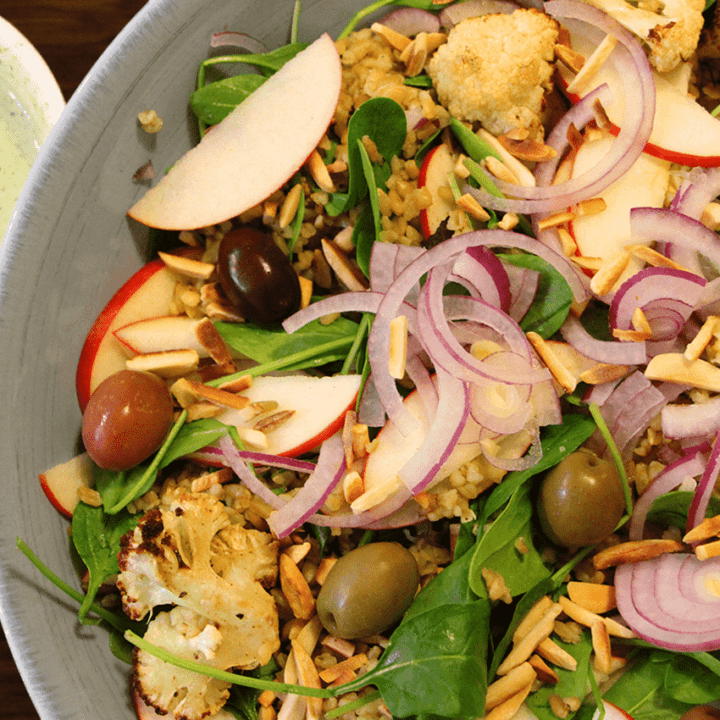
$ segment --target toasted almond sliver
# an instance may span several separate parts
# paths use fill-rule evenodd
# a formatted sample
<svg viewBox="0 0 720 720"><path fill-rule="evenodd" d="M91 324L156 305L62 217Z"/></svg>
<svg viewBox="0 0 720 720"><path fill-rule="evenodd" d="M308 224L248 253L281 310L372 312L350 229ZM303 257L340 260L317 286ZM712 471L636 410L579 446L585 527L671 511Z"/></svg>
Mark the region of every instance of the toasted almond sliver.
<svg viewBox="0 0 720 720"><path fill-rule="evenodd" d="M336 637L332 635L328 635L322 640L321 644L336 653L347 659L351 657L355 654L355 644L349 640Z"/></svg>
<svg viewBox="0 0 720 720"><path fill-rule="evenodd" d="M624 248L632 255L654 267L665 267L688 272L686 268L650 247L642 244L637 245L629 245Z"/></svg>
<svg viewBox="0 0 720 720"><path fill-rule="evenodd" d="M247 397L213 387L194 381L188 381L189 387L195 394L216 404L225 407L237 409L243 409L249 405L250 401Z"/></svg>
<svg viewBox="0 0 720 720"><path fill-rule="evenodd" d="M631 322L635 330L646 334L650 337L652 337L652 329L641 307L636 307L631 318Z"/></svg>
<svg viewBox="0 0 720 720"><path fill-rule="evenodd" d="M238 393L248 389L252 386L253 379L251 375L244 375L221 384L218 389L233 393Z"/></svg>
<svg viewBox="0 0 720 720"><path fill-rule="evenodd" d="M595 654L595 660L597 668L601 671L609 675L611 670L612 655L609 635L605 624L601 620L591 625L591 634L593 647Z"/></svg>
<svg viewBox="0 0 720 720"><path fill-rule="evenodd" d="M367 449L370 443L369 436L369 430L368 425L360 423L355 423L352 428L352 453L355 458L364 458L368 453Z"/></svg>
<svg viewBox="0 0 720 720"><path fill-rule="evenodd" d="M312 655L317 644L323 629L321 621L318 615L314 615L310 620L305 623L295 637L294 641L302 646L308 654Z"/></svg>
<svg viewBox="0 0 720 720"><path fill-rule="evenodd" d="M582 201L577 204L577 212L579 216L593 215L602 212L607 208L607 204L604 198L599 197L597 198L592 198Z"/></svg>
<svg viewBox="0 0 720 720"><path fill-rule="evenodd" d="M614 328L612 332L613 337L620 340L628 342L642 342L652 338L652 332L633 330L625 330Z"/></svg>
<svg viewBox="0 0 720 720"><path fill-rule="evenodd" d="M363 291L367 289L366 280L359 270L355 269L346 254L342 251L330 240L323 238L321 242L323 253L328 263L335 273L340 281L344 283L350 291Z"/></svg>
<svg viewBox="0 0 720 720"><path fill-rule="evenodd" d="M570 94L583 94L594 76L610 55L617 44L617 38L607 35L596 48L570 83L566 90Z"/></svg>
<svg viewBox="0 0 720 720"><path fill-rule="evenodd" d="M318 585L322 586L330 570L337 561L337 558L328 557L321 560L315 574L314 580Z"/></svg>
<svg viewBox="0 0 720 720"><path fill-rule="evenodd" d="M279 228L284 228L288 226L295 217L300 204L302 193L302 187L301 183L296 183L289 191L286 196L281 207L278 219Z"/></svg>
<svg viewBox="0 0 720 720"><path fill-rule="evenodd" d="M592 104L592 109L595 120L599 128L607 132L611 132L613 128L612 122L610 120L606 110L599 98L596 98Z"/></svg>
<svg viewBox="0 0 720 720"><path fill-rule="evenodd" d="M712 339L718 323L718 317L714 316L709 316L705 321L695 337L686 347L684 354L685 358L690 361L694 361L698 359Z"/></svg>
<svg viewBox="0 0 720 720"><path fill-rule="evenodd" d="M608 364L606 363L599 363L592 368L579 374L579 380L587 384L600 384L619 379L628 373L630 369L629 366Z"/></svg>
<svg viewBox="0 0 720 720"><path fill-rule="evenodd" d="M465 192L456 202L457 206L459 207L467 213L473 218L483 222L487 221L491 218L489 214L471 194Z"/></svg>
<svg viewBox="0 0 720 720"><path fill-rule="evenodd" d="M345 670L349 670L353 671L358 669L368 662L366 653L360 653L327 668L320 672L320 678L327 683L332 682L340 676Z"/></svg>
<svg viewBox="0 0 720 720"><path fill-rule="evenodd" d="M362 476L356 471L350 471L345 477L343 481L343 494L346 502L350 504L362 495L364 491L364 482Z"/></svg>
<svg viewBox="0 0 720 720"><path fill-rule="evenodd" d="M537 333L531 331L526 334L529 341L551 373L555 379L566 392L571 393L574 391L577 385L577 381L573 375L560 360L547 342Z"/></svg>
<svg viewBox="0 0 720 720"><path fill-rule="evenodd" d="M182 256L163 252L159 252L158 255L162 259L166 266L186 276L198 279L207 280L211 277L215 270L215 265L210 263L203 262Z"/></svg>
<svg viewBox="0 0 720 720"><path fill-rule="evenodd" d="M132 370L151 372L165 378L177 377L193 371L199 366L199 356L195 350L188 349L144 354L126 360L126 368Z"/></svg>
<svg viewBox="0 0 720 720"><path fill-rule="evenodd" d="M206 317L197 324L194 329L197 340L217 364L230 366L234 369L234 363L230 349L212 321Z"/></svg>
<svg viewBox="0 0 720 720"><path fill-rule="evenodd" d="M282 553L286 555L297 565L306 557L311 549L311 545L308 541L304 543L291 545L283 550Z"/></svg>
<svg viewBox="0 0 720 720"><path fill-rule="evenodd" d="M594 257L578 255L569 259L581 268L595 273L601 269L603 265L603 260L599 257Z"/></svg>
<svg viewBox="0 0 720 720"><path fill-rule="evenodd" d="M627 267L631 257L629 253L623 251L603 262L600 268L593 277L590 284L591 290L596 294L601 296L607 294L611 290Z"/></svg>
<svg viewBox="0 0 720 720"><path fill-rule="evenodd" d="M540 141L527 138L521 139L515 139L507 135L502 135L497 138L503 146L512 156L522 160L533 162L541 162L549 160L557 156L557 152L551 147Z"/></svg>
<svg viewBox="0 0 720 720"><path fill-rule="evenodd" d="M555 670L548 665L539 655L534 654L530 657L529 662L535 671L539 680L544 683L555 684L559 683L559 677Z"/></svg>
<svg viewBox="0 0 720 720"><path fill-rule="evenodd" d="M514 717L531 691L534 680L522 689L486 714L484 720L509 720Z"/></svg>
<svg viewBox="0 0 720 720"><path fill-rule="evenodd" d="M313 179L320 189L329 193L335 192L335 187L332 179L322 158L317 150L313 150L306 163L309 171Z"/></svg>
<svg viewBox="0 0 720 720"><path fill-rule="evenodd" d="M505 163L492 156L487 156L484 161L487 170L493 175L500 180L517 185L520 184L518 178Z"/></svg>
<svg viewBox="0 0 720 720"><path fill-rule="evenodd" d="M576 213L571 211L561 211L563 212L558 212L551 215L538 221L537 225L539 230L543 230L565 224L575 219L576 217Z"/></svg>
<svg viewBox="0 0 720 720"><path fill-rule="evenodd" d="M657 355L650 360L645 370L645 377L651 380L671 381L676 383L689 385L714 392L720 392L720 369L710 363L700 359L692 361L688 360L680 353L667 353Z"/></svg>
<svg viewBox="0 0 720 720"><path fill-rule="evenodd" d="M498 668L497 674L502 675L506 674L513 668L528 660L530 656L542 641L550 636L554 628L554 622L557 617L562 611L562 606L558 604L554 604L544 615L539 622L532 627L529 631L513 648Z"/></svg>
<svg viewBox="0 0 720 720"><path fill-rule="evenodd" d="M487 711L497 706L524 688L528 683L532 683L536 676L536 672L529 662L525 662L510 671L504 676L490 684L487 689L485 707Z"/></svg>
<svg viewBox="0 0 720 720"><path fill-rule="evenodd" d="M577 245L574 239L568 230L563 227L556 227L555 230L562 246L563 254L569 257L575 256L577 249Z"/></svg>
<svg viewBox="0 0 720 720"><path fill-rule="evenodd" d="M533 173L519 160L512 155L494 135L481 127L476 134L495 150L502 162L510 171L516 179L515 182L521 185L530 187L535 186L536 182Z"/></svg>
<svg viewBox="0 0 720 720"><path fill-rule="evenodd" d="M703 561L720 555L720 540L717 541L701 544L695 548L695 555L699 560Z"/></svg>
<svg viewBox="0 0 720 720"><path fill-rule="evenodd" d="M561 62L570 70L575 73L580 72L585 62L585 58L584 56L565 45L557 43L554 49L556 58Z"/></svg>
<svg viewBox="0 0 720 720"><path fill-rule="evenodd" d="M345 466L349 469L352 465L355 459L353 448L353 435L352 430L357 420L357 414L353 411L348 411L345 416L341 435L345 459Z"/></svg>
<svg viewBox="0 0 720 720"><path fill-rule="evenodd" d="M609 547L599 552L593 556L593 566L599 570L631 562L637 562L650 559L666 553L683 551L687 547L682 543L674 540L664 539L647 539L649 540L630 541Z"/></svg>
<svg viewBox="0 0 720 720"><path fill-rule="evenodd" d="M191 492L202 492L215 485L228 483L233 479L234 474L230 468L222 468L219 470L211 473L207 473L193 480L191 484Z"/></svg>
<svg viewBox="0 0 720 720"><path fill-rule="evenodd" d="M392 378L399 379L404 378L407 355L408 334L407 336L407 318L404 314L394 317L390 324L390 341L389 364L389 372Z"/></svg>
<svg viewBox="0 0 720 720"><path fill-rule="evenodd" d="M610 611L616 607L615 589L613 585L607 585L596 583L571 581L567 584L568 594L570 600L586 610L598 614Z"/></svg>
<svg viewBox="0 0 720 720"><path fill-rule="evenodd" d="M683 542L690 543L702 542L720 534L720 514L709 518L706 518L682 537Z"/></svg>
<svg viewBox="0 0 720 720"><path fill-rule="evenodd" d="M298 673L298 679L300 684L305 687L320 688L321 684L317 669L311 657L302 645L295 640L291 641ZM322 710L322 698L310 697L306 697L307 715L307 720L319 720Z"/></svg>
<svg viewBox="0 0 720 720"><path fill-rule="evenodd" d="M187 408L187 422L191 422L202 419L206 419L214 417L222 412L222 408L210 402L198 402L190 404Z"/></svg>
<svg viewBox="0 0 720 720"><path fill-rule="evenodd" d="M301 302L300 307L303 309L309 306L311 302L313 289L313 281L301 275L298 276L301 292Z"/></svg>
<svg viewBox="0 0 720 720"><path fill-rule="evenodd" d="M590 627L598 622L602 622L602 617L598 614L585 609L565 596L558 597L558 602L562 607L564 612L573 620L585 626Z"/></svg>
<svg viewBox="0 0 720 720"><path fill-rule="evenodd" d="M635 633L631 629L612 618L604 617L603 620L608 630L609 636L618 637L626 639L633 639L637 637Z"/></svg>
<svg viewBox="0 0 720 720"><path fill-rule="evenodd" d="M411 42L410 38L397 32L385 25L376 22L371 25L371 30L382 37L394 48L401 51L405 50Z"/></svg>
<svg viewBox="0 0 720 720"><path fill-rule="evenodd" d="M521 638L525 636L534 625L541 620L545 613L553 607L553 601L549 596L545 595L535 602L513 633L513 643L517 643Z"/></svg>
<svg viewBox="0 0 720 720"><path fill-rule="evenodd" d="M365 492L358 498L351 503L351 509L353 513L358 514L377 505L387 498L399 488L403 484L398 475L393 475L388 478L371 489Z"/></svg>
<svg viewBox="0 0 720 720"><path fill-rule="evenodd" d="M571 655L551 639L547 638L540 643L536 649L537 654L554 665L567 670L574 671L577 669L577 660Z"/></svg>
<svg viewBox="0 0 720 720"><path fill-rule="evenodd" d="M258 703L263 707L270 707L276 698L276 694L270 690L264 690L258 697Z"/></svg>
<svg viewBox="0 0 720 720"><path fill-rule="evenodd" d="M264 432L255 429L238 426L236 430L241 440L245 443L257 449L267 449L269 444L267 437Z"/></svg>
<svg viewBox="0 0 720 720"><path fill-rule="evenodd" d="M315 600L304 576L292 559L285 555L281 554L279 560L281 588L295 617L306 619L312 617L315 611Z"/></svg>

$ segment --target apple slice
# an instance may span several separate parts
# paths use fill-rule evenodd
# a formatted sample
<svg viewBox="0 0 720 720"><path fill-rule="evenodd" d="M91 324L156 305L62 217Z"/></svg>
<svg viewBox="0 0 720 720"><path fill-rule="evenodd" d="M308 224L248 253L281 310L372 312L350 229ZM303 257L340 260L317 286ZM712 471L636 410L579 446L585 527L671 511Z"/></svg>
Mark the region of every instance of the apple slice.
<svg viewBox="0 0 720 720"><path fill-rule="evenodd" d="M449 189L448 180L448 174L453 171L455 159L446 144L440 144L428 152L423 161L418 178L418 187L426 187L429 191L433 200L432 204L427 208L421 210L419 215L422 234L427 239L437 231L443 221L449 217L455 206L450 202L441 196L440 191L441 186Z"/></svg>
<svg viewBox="0 0 720 720"><path fill-rule="evenodd" d="M93 470L94 464L86 452L41 473L38 477L43 490L53 506L67 518L71 518L78 501L78 490L82 487L93 487Z"/></svg>
<svg viewBox="0 0 720 720"><path fill-rule="evenodd" d="M350 375L327 377L317 377L305 375L288 375L284 376L264 376L255 379L251 387L241 393L253 402L276 401L277 407L273 412L292 410L294 414L277 427L267 432L268 446L261 451L273 454L293 457L312 450L342 427L346 413L354 406L360 386L360 375ZM220 422L242 428L253 428L257 418L249 418L245 410L226 409L214 418Z"/></svg>
<svg viewBox="0 0 720 720"><path fill-rule="evenodd" d="M170 316L166 315L137 321L116 329L113 333L117 340L133 354L144 354L164 352L175 350L194 350L200 358L210 357L208 351L198 340L196 334L196 329L202 320L190 318L186 316Z"/></svg>
<svg viewBox="0 0 720 720"><path fill-rule="evenodd" d="M682 165L708 167L720 166L720 120L714 117L690 96L678 80L676 74L665 77L653 72L656 90L656 104L653 130L645 149L646 153L670 162ZM605 63L594 76L585 92L589 92L606 82L614 94L614 100L605 109L613 127L612 132L617 136L624 114L624 103L622 87L614 67L609 63ZM572 34L572 48L588 57L594 49L586 40ZM562 87L567 87L571 74L558 62ZM579 95L567 94L573 103L579 100Z"/></svg>
<svg viewBox="0 0 720 720"><path fill-rule="evenodd" d="M333 117L341 89L342 67L336 46L328 34L324 34L274 74L178 161L172 168L128 213L134 219L152 227L174 230L191 229L217 224L238 215L262 201L279 188L301 167L323 136Z"/></svg>
<svg viewBox="0 0 720 720"><path fill-rule="evenodd" d="M124 368L128 355L112 333L117 329L145 318L168 315L178 277L160 260L154 260L141 268L117 291L102 311L89 331L80 354L76 375L76 391L80 407L83 411L91 394L101 381L110 375Z"/></svg>

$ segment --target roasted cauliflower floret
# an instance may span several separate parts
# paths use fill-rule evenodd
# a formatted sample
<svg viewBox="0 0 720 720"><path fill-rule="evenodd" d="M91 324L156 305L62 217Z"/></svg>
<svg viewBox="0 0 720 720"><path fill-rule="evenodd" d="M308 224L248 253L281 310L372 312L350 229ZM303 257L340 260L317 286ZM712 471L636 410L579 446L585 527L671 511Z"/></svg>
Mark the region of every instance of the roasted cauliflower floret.
<svg viewBox="0 0 720 720"><path fill-rule="evenodd" d="M703 25L704 0L658 0L656 4L658 11L647 9L649 4L627 2L623 0L582 0L608 13L649 47L649 59L653 67L660 72L668 72L678 66L681 62L689 60L695 52Z"/></svg>
<svg viewBox="0 0 720 720"><path fill-rule="evenodd" d="M124 537L119 558L118 586L122 595L124 611L133 619L144 619L157 605L177 605L170 612L160 612L149 624L146 639L176 654L223 670L230 669L250 670L266 663L279 647L278 617L275 602L262 584L272 585L277 574L277 544L270 535L231 524L225 506L212 496L199 494L183 494L167 511L153 510L146 514L135 529ZM226 685L162 664L143 651L135 651L135 675L138 694L159 711L173 713L178 720L199 720L222 706L229 692Z"/></svg>
<svg viewBox="0 0 720 720"><path fill-rule="evenodd" d="M440 100L457 119L473 122L478 121L491 133L498 135L520 128L527 129L533 139L543 136L541 115L544 107L546 91L550 90L553 67L554 47L558 37L558 23L536 9L521 9L509 14L495 14L465 19L459 23L450 31L447 42L439 48L430 60L427 69Z"/></svg>

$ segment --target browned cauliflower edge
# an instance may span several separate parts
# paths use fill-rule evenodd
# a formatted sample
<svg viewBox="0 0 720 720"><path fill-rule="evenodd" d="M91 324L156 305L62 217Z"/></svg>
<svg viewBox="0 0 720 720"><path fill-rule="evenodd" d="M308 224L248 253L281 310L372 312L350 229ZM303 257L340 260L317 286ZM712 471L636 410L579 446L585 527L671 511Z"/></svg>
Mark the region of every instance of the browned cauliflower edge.
<svg viewBox="0 0 720 720"><path fill-rule="evenodd" d="M659 72L667 72L673 70L682 62L690 60L696 50L703 26L704 0L669 0L657 3L659 11L655 12L624 0L581 0L606 12L648 46L650 64Z"/></svg>
<svg viewBox="0 0 720 720"><path fill-rule="evenodd" d="M448 41L437 50L428 63L427 69L439 98L453 116L462 121L479 122L491 133L499 135L518 129L526 129L533 139L541 138L543 134L541 117L547 92L552 85L554 50L559 30L557 22L537 9L521 9L509 14L496 14L467 18L453 27L448 36Z"/></svg>
<svg viewBox="0 0 720 720"><path fill-rule="evenodd" d="M145 618L158 606L175 605L170 610L163 609L150 620L145 637L148 641L180 657L221 669L251 670L267 663L280 644L277 608L274 600L264 587L273 585L277 576L278 545L269 534L232 524L225 507L220 501L207 494L187 493L174 502L168 511L152 510L143 517L136 528L124 537L118 561L120 570L118 582L126 614L137 620ZM137 647L134 652L134 685L139 696L160 713L169 713L177 720L200 720L220 710L229 696L229 684L163 662Z"/></svg>

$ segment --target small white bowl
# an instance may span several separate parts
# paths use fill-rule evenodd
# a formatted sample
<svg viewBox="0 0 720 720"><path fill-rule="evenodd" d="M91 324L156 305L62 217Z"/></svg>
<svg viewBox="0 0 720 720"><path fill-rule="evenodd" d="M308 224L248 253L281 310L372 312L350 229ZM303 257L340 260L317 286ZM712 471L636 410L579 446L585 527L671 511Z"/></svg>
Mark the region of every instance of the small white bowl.
<svg viewBox="0 0 720 720"><path fill-rule="evenodd" d="M38 152L64 108L65 102L61 91L50 69L33 45L12 25L0 16L0 238L4 234L20 192Z"/></svg>

